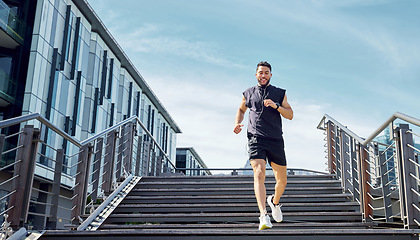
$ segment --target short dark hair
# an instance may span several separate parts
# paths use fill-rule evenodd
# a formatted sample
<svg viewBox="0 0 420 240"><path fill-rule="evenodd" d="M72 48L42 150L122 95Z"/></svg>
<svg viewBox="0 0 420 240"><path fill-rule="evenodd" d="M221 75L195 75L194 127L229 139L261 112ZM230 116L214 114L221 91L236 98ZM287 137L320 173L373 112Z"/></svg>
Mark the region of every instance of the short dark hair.
<svg viewBox="0 0 420 240"><path fill-rule="evenodd" d="M262 61L257 64L257 69L258 71L258 67L263 66L265 66L269 68L269 69L271 73L271 66L268 62L264 61Z"/></svg>

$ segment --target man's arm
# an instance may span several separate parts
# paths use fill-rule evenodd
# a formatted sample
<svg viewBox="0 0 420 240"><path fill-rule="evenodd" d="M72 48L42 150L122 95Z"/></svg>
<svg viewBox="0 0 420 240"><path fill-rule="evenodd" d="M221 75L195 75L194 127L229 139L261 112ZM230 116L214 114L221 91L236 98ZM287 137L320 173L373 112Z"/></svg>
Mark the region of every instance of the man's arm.
<svg viewBox="0 0 420 240"><path fill-rule="evenodd" d="M270 99L266 99L264 100L264 104L266 107L270 107L269 106L275 109L277 108L277 111L285 118L291 120L293 119L293 111L290 105L287 101L287 97L285 94L283 101L278 108L276 103Z"/></svg>
<svg viewBox="0 0 420 240"><path fill-rule="evenodd" d="M287 119L292 120L293 118L293 111L290 105L287 100L287 96L285 94L283 101L279 107L278 110L283 117Z"/></svg>
<svg viewBox="0 0 420 240"><path fill-rule="evenodd" d="M240 132L241 132L243 124L241 124L244 118L245 113L247 109L246 104L246 100L244 96L242 100L242 101L239 107L236 115L235 120L234 132L237 134Z"/></svg>

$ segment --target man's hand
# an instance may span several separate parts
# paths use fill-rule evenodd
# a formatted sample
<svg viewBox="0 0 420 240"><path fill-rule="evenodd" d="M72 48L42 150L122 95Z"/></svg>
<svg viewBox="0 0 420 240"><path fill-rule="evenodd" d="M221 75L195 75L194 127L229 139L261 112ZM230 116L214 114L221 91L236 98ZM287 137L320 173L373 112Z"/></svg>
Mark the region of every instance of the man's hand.
<svg viewBox="0 0 420 240"><path fill-rule="evenodd" d="M266 107L270 107L269 106L275 109L277 108L277 106L275 102L270 99L266 99L262 102L264 102L264 106Z"/></svg>
<svg viewBox="0 0 420 240"><path fill-rule="evenodd" d="M242 124L236 124L235 128L234 129L234 133L238 134L239 133L241 132L242 128L242 126L245 126Z"/></svg>

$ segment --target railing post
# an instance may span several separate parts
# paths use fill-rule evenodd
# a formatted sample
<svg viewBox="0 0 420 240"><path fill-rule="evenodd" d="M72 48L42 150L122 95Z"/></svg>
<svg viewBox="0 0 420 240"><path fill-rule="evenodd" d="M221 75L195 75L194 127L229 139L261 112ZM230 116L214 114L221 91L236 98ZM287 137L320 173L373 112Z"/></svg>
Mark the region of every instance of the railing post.
<svg viewBox="0 0 420 240"><path fill-rule="evenodd" d="M367 161L369 157L368 152L365 146L359 144L359 161L358 161L360 165L359 170L360 178L359 176L360 181L361 195L360 199L361 201L363 216L364 221L368 221L373 214L373 209L368 205L371 205L371 199L368 194L369 193L371 192L370 187L368 183L371 181L370 176L368 172L369 168L369 164Z"/></svg>
<svg viewBox="0 0 420 240"><path fill-rule="evenodd" d="M327 124L327 138L328 158L328 169L330 174L336 174L336 159L334 155L335 151L335 133L333 132L334 128L334 126L331 121L328 121Z"/></svg>
<svg viewBox="0 0 420 240"><path fill-rule="evenodd" d="M97 199L99 186L100 174L100 166L102 157L103 145L103 138L99 138L98 140L97 138L95 150L96 150L94 157L93 172L93 179L92 177L93 184L92 193L91 197L93 202L95 203Z"/></svg>
<svg viewBox="0 0 420 240"><path fill-rule="evenodd" d="M150 169L149 176L155 176L155 171L156 171L155 167L156 159L156 152L153 150L152 149L150 161L151 164Z"/></svg>
<svg viewBox="0 0 420 240"><path fill-rule="evenodd" d="M123 154L125 135L125 128L123 125L120 129L118 144L117 148L118 150L117 160L116 169L116 181L119 181L121 177L122 173L123 160Z"/></svg>
<svg viewBox="0 0 420 240"><path fill-rule="evenodd" d="M388 171L388 164L386 164L387 159L385 154L386 152L381 151L380 152L378 148L379 161L382 186L383 196L384 212L386 220L386 222L393 222L392 211L392 207L391 190L389 182L389 175L385 173L389 172ZM378 147L377 144L376 147Z"/></svg>
<svg viewBox="0 0 420 240"><path fill-rule="evenodd" d="M0 159L1 161L1 157L2 155L5 142L5 136L4 134L0 134Z"/></svg>
<svg viewBox="0 0 420 240"><path fill-rule="evenodd" d="M142 136L138 136L137 148L136 161L135 172L135 176L140 176L141 172L140 174L140 162L142 153L142 149L141 146L143 145L142 142Z"/></svg>
<svg viewBox="0 0 420 240"><path fill-rule="evenodd" d="M106 194L110 193L112 188L113 177L114 165L116 147L116 136L117 134L115 130L114 130L107 135L106 147L104 161L104 168L103 181L102 188Z"/></svg>
<svg viewBox="0 0 420 240"><path fill-rule="evenodd" d="M134 124L131 122L125 126L126 130L125 132L126 132L124 139L124 151L123 149L124 155L124 168L127 172L129 175L132 171L132 154L133 148L134 128Z"/></svg>
<svg viewBox="0 0 420 240"><path fill-rule="evenodd" d="M342 181L342 187L344 186L343 182L342 173L342 156L341 147L342 143L341 134L342 131L336 126L335 127L335 141L334 150L336 169L336 173L337 179L341 179Z"/></svg>
<svg viewBox="0 0 420 240"><path fill-rule="evenodd" d="M17 228L23 225L27 220L27 215L29 208L30 197L32 190L36 160L35 162L39 136L40 138L40 132L31 125L26 125L22 130L19 138L18 145L21 147L17 150L16 157L16 161L22 161L15 165L14 174L15 179L12 182L12 191L16 189L16 192L10 196L10 205L15 205L8 213L9 217L8 220L10 221L13 228Z"/></svg>
<svg viewBox="0 0 420 240"><path fill-rule="evenodd" d="M157 156L156 167L156 176L159 176L161 174L162 168L162 163L163 157L161 156Z"/></svg>
<svg viewBox="0 0 420 240"><path fill-rule="evenodd" d="M163 165L163 173L170 173L171 171L170 166L169 168L170 163L167 161L169 161L165 155L164 158L164 162L162 163Z"/></svg>
<svg viewBox="0 0 420 240"><path fill-rule="evenodd" d="M57 225L57 217L59 198L61 181L62 169L64 157L64 149L58 149L56 154L55 167L54 180L52 188L52 191L53 195L52 195L50 211L51 218L49 218L47 223L47 227L51 229L56 229Z"/></svg>
<svg viewBox="0 0 420 240"><path fill-rule="evenodd" d="M352 188L353 194L353 200L356 201L360 201L360 188L359 183L360 179L359 174L360 168L358 163L357 150L356 143L354 139L350 137L349 144L350 142L351 159L352 165L351 163L352 173L352 180L353 190Z"/></svg>
<svg viewBox="0 0 420 240"><path fill-rule="evenodd" d="M418 192L417 180L410 175L416 175L416 165L412 162L415 158L414 154L414 150L407 145L413 146L413 139L411 131L408 124L400 124L397 130L398 139L397 146L398 161L400 173L400 193L401 208L401 212L405 220L404 223L405 227L410 228L417 228L419 227L416 221L420 223L420 212L416 208L418 208L419 198L415 192Z"/></svg>
<svg viewBox="0 0 420 240"><path fill-rule="evenodd" d="M142 175L144 176L148 176L149 170L150 155L151 149L151 144L150 140L145 140L143 150L144 150L143 154L142 171Z"/></svg>
<svg viewBox="0 0 420 240"><path fill-rule="evenodd" d="M86 205L86 201L88 181L89 170L92 152L92 147L87 144L82 146L79 154L76 177L75 185L74 190L74 197L72 202L73 206L72 213L72 217L73 223L77 223L79 216L83 214Z"/></svg>
<svg viewBox="0 0 420 240"><path fill-rule="evenodd" d="M349 144L347 144L347 136L345 132L340 130L341 134L340 143L341 149L340 147L341 169L342 182L343 192L348 191L350 183L349 184L350 176L350 169L351 163L349 157Z"/></svg>

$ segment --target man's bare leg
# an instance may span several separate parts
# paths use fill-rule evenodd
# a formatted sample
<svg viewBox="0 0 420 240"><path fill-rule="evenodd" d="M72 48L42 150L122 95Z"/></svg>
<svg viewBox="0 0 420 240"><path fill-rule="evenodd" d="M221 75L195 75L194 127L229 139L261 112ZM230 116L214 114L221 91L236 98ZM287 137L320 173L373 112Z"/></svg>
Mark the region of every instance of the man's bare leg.
<svg viewBox="0 0 420 240"><path fill-rule="evenodd" d="M265 179L266 165L266 161L262 159L254 159L250 161L254 172L254 190L258 205L260 212L260 216L264 216L266 213L266 196Z"/></svg>
<svg viewBox="0 0 420 240"><path fill-rule="evenodd" d="M277 205L279 203L280 199L284 192L287 184L287 166L282 166L275 163L271 163L272 168L275 176L276 182L275 189L275 193L273 199L273 203Z"/></svg>

